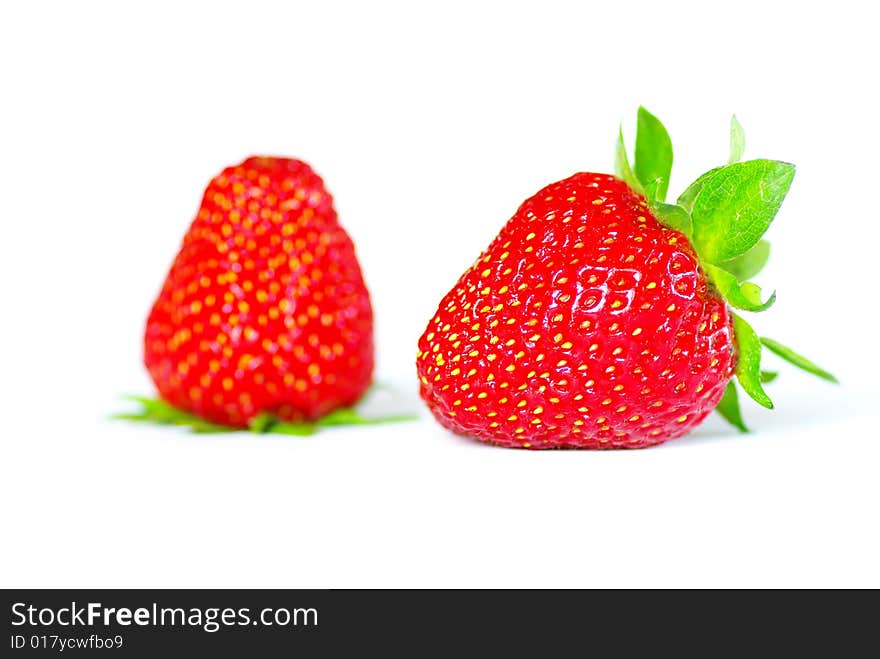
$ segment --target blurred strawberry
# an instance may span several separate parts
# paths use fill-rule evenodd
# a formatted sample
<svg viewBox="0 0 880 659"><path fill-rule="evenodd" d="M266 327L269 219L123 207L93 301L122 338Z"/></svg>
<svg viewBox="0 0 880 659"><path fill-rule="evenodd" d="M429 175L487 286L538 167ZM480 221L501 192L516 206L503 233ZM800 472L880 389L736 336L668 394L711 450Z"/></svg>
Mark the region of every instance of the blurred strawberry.
<svg viewBox="0 0 880 659"><path fill-rule="evenodd" d="M320 179L305 162L286 158L254 157L227 169L211 181L146 324L144 362L163 399L176 408L216 424L244 427L261 413L289 422L313 421L338 408L353 405L369 387L374 361L372 309L352 242L338 222L331 198Z"/></svg>

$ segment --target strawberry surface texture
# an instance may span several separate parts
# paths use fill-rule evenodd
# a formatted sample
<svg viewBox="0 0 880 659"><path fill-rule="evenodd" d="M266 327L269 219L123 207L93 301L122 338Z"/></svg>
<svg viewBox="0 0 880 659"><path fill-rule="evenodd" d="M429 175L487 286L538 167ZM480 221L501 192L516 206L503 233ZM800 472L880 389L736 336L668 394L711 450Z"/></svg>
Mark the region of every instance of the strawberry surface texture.
<svg viewBox="0 0 880 659"><path fill-rule="evenodd" d="M208 184L200 207L150 313L144 337L144 362L163 400L178 409L224 426L243 427L261 413L288 422L313 421L336 409L354 404L369 386L374 362L373 318L370 300L351 239L339 224L332 199L319 176L302 160L255 156L224 170Z"/></svg>
<svg viewBox="0 0 880 659"><path fill-rule="evenodd" d="M548 186L524 202L490 245L444 297L418 343L417 364L421 397L439 422L452 431L500 446L526 448L643 448L689 433L714 409L737 429L747 431L740 410L737 385L763 407L774 407L763 386L778 375L760 367L763 347L806 372L833 382L834 376L776 340L759 336L737 311L755 313L768 309L776 299L775 292L764 301L760 287L752 282L770 256L769 242L763 238L794 178L794 166L778 160L741 160L745 137L737 118L732 118L729 163L712 169L694 181L672 204L665 201L673 159L671 141L659 119L640 107L633 167L620 134L614 175L581 172Z"/></svg>

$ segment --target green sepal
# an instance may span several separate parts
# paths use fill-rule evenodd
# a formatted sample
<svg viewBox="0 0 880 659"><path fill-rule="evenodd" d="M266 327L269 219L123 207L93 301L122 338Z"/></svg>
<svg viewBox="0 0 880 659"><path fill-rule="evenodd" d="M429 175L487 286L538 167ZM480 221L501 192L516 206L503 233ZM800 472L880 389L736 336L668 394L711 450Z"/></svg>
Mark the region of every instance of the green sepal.
<svg viewBox="0 0 880 659"><path fill-rule="evenodd" d="M418 416L405 414L380 417L365 416L355 408L338 408L314 422L292 423L281 421L269 413L261 413L252 418L247 429L212 423L190 413L178 409L163 400L137 396L128 396L127 399L139 404L140 408L133 412L113 414L111 418L122 420L183 427L200 434L237 432L246 430L258 434L272 433L299 436L309 436L326 427L350 425L372 425L416 420Z"/></svg>
<svg viewBox="0 0 880 659"><path fill-rule="evenodd" d="M317 424L304 422L296 423L283 422L270 413L261 413L251 419L248 428L251 432L258 434L280 434L296 436L309 436L314 435L317 431Z"/></svg>
<svg viewBox="0 0 880 659"><path fill-rule="evenodd" d="M751 432L743 420L736 383L734 380L730 380L727 385L724 393L715 410L723 418L730 424L739 430L744 433ZM761 370L759 376L761 383L766 384L775 380L778 376L777 372Z"/></svg>
<svg viewBox="0 0 880 659"><path fill-rule="evenodd" d="M677 199L677 204L692 213L694 202L705 184L708 180L723 168L717 167L706 172L700 176L685 189Z"/></svg>
<svg viewBox="0 0 880 659"><path fill-rule="evenodd" d="M299 436L310 436L322 428L338 426L353 426L374 425L415 420L417 417L413 415L398 415L383 417L366 417L353 408L338 408L313 423L292 423L279 420L270 414L264 413L254 418L249 426L253 432L283 434Z"/></svg>
<svg viewBox="0 0 880 659"><path fill-rule="evenodd" d="M171 425L185 427L196 433L214 433L233 432L238 429L209 422L194 415L175 408L163 400L139 396L125 396L126 399L136 403L141 407L135 411L114 414L110 417L114 419L165 425Z"/></svg>
<svg viewBox="0 0 880 659"><path fill-rule="evenodd" d="M772 382L776 380L778 376L778 372L772 371L760 370L760 379L763 384L767 384Z"/></svg>
<svg viewBox="0 0 880 659"><path fill-rule="evenodd" d="M652 205L657 204L657 198L659 193L659 189L662 183L662 179L656 179L643 184L645 199Z"/></svg>
<svg viewBox="0 0 880 659"><path fill-rule="evenodd" d="M745 135L744 130L736 116L732 114L730 126L730 154L728 163L731 164L741 161L745 150Z"/></svg>
<svg viewBox="0 0 880 659"><path fill-rule="evenodd" d="M673 151L670 137L662 122L643 107L639 107L638 114L635 150L634 169L636 177L647 191L649 184L653 184L652 196L647 198L649 202L665 202L673 161Z"/></svg>
<svg viewBox="0 0 880 659"><path fill-rule="evenodd" d="M615 155L615 173L620 178L632 189L639 194L644 194L644 190L641 184L634 174L629 161L623 135L622 127L621 125L619 132Z"/></svg>
<svg viewBox="0 0 880 659"><path fill-rule="evenodd" d="M656 202L651 204L651 208L657 218L662 224L668 228L679 232L683 234L690 240L692 235L693 228L690 214L684 209L677 205Z"/></svg>
<svg viewBox="0 0 880 659"><path fill-rule="evenodd" d="M769 409L773 409L773 402L763 389L761 382L761 341L748 323L736 314L732 314L733 324L738 351L737 363L735 371L737 380L747 394L760 405Z"/></svg>
<svg viewBox="0 0 880 659"><path fill-rule="evenodd" d="M775 291L765 302L761 302L761 290L759 286L750 282L740 283L736 277L726 270L708 263L704 263L703 267L712 283L725 300L734 308L754 312L761 312L772 306L776 298Z"/></svg>
<svg viewBox="0 0 880 659"><path fill-rule="evenodd" d="M738 257L721 264L721 267L731 273L741 282L747 281L761 272L769 259L770 253L770 242L762 238L753 248Z"/></svg>
<svg viewBox="0 0 880 659"><path fill-rule="evenodd" d="M778 356L804 371L830 382L839 384L839 380L831 373L815 364L815 363L784 345L774 340L767 337L761 337L760 342L769 350Z"/></svg>
<svg viewBox="0 0 880 659"><path fill-rule="evenodd" d="M781 161L761 160L753 160L726 165L706 179L693 202L691 213L694 227L694 241L698 254L704 259L712 263L719 263L733 259L749 251L761 238L774 218L793 181L795 170L793 165Z"/></svg>
<svg viewBox="0 0 880 659"><path fill-rule="evenodd" d="M742 432L746 434L749 430L743 421L735 382L731 379L728 383L724 393L715 410L729 423Z"/></svg>
<svg viewBox="0 0 880 659"><path fill-rule="evenodd" d="M728 164L711 169L692 182L673 205L665 203L672 162L671 140L659 120L640 106L634 166L630 167L621 131L618 139L617 172L634 190L643 194L653 213L664 226L685 234L693 245L708 279L730 307L757 313L768 308L775 302L775 291L765 302L761 298L761 288L749 280L760 273L770 258L770 243L763 238L788 192L795 174L795 166L782 161L762 160L741 161L746 147L744 130L735 115L731 117ZM835 376L801 355L772 339L758 337L749 324L738 315L731 314L737 353L736 380L748 395L765 408L773 409L773 404L762 385L775 381L779 373L761 369L762 347L766 348L801 369L832 382L837 382ZM745 432L735 383L730 382L716 410L734 426Z"/></svg>

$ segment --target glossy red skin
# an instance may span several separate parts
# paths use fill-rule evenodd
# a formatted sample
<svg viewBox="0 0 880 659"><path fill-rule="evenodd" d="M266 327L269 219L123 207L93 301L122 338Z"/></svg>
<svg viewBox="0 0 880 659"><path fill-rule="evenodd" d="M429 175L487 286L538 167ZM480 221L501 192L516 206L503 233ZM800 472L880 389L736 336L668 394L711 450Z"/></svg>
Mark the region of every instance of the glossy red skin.
<svg viewBox="0 0 880 659"><path fill-rule="evenodd" d="M441 424L458 433L507 447L540 448L637 448L655 445L689 432L717 405L734 370L731 316L724 301L710 292L692 247L682 234L663 228L649 211L645 201L614 176L580 173L546 187L523 204L489 247L444 298L420 340L417 366L423 399Z"/></svg>
<svg viewBox="0 0 880 659"><path fill-rule="evenodd" d="M337 408L355 403L369 387L374 360L372 308L351 239L339 225L333 203L321 179L302 161L280 158L250 158L237 166L227 168L209 183L201 205L150 314L145 331L145 364L163 400L215 423L244 427L259 412L271 412L286 421L314 420Z"/></svg>

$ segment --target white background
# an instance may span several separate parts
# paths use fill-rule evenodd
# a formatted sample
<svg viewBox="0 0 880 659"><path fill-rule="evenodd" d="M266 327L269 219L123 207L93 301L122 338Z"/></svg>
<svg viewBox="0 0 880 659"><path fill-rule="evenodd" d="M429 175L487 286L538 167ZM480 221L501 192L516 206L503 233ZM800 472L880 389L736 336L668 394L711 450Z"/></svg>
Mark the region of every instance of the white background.
<svg viewBox="0 0 880 659"><path fill-rule="evenodd" d="M862 2L808 3L555 3L535 3L185 3L6 3L0 11L0 407L2 414L0 585L121 587L558 586L880 586L876 305L877 229L876 24ZM355 239L377 311L378 377L414 397L416 341L440 299L526 196L578 170L610 171L618 121L631 131L640 102L665 120L677 151L672 191L726 158L728 116L735 110L747 130L747 156L784 158L799 165L794 187L769 235L776 252L761 282L780 291L777 305L754 324L838 373L839 389L787 368L772 388L777 412L746 411L757 433L740 437L714 418L689 437L643 452L525 452L490 448L449 435L428 417L407 425L329 431L310 439L253 436L195 437L181 431L108 422L121 394L153 391L140 362L144 319L210 176L253 153L292 155L311 162L334 193L342 222Z"/></svg>

